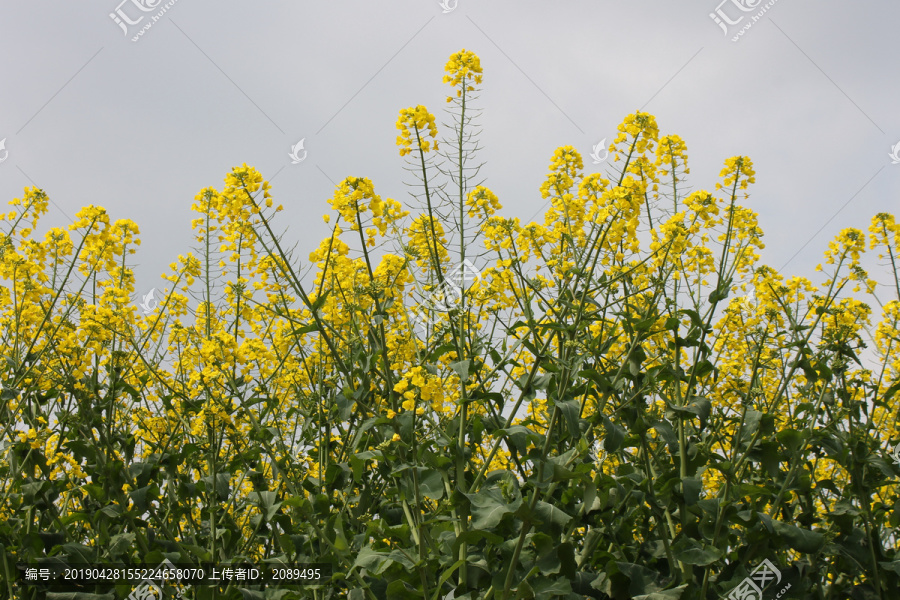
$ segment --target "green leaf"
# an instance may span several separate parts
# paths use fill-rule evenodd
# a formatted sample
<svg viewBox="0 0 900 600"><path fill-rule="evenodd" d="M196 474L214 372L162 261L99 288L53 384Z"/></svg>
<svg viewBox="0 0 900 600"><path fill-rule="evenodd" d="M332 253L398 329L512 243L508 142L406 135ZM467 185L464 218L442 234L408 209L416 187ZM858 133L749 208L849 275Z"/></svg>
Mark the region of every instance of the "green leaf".
<svg viewBox="0 0 900 600"><path fill-rule="evenodd" d="M553 505L543 501L538 501L535 507L535 514L545 523L551 523L563 527L568 524L572 517L560 509Z"/></svg>
<svg viewBox="0 0 900 600"><path fill-rule="evenodd" d="M551 578L538 577L533 581L531 586L534 592L536 599L555 598L553 597L566 596L572 593L571 583L563 578L559 578L549 579Z"/></svg>
<svg viewBox="0 0 900 600"><path fill-rule="evenodd" d="M703 321L699 314L696 310L688 309L683 309L678 311L678 313L686 315L690 318L692 327L699 328L703 327Z"/></svg>
<svg viewBox="0 0 900 600"><path fill-rule="evenodd" d="M808 381L812 383L817 381L819 378L819 373L813 368L805 354L801 358L797 359L795 364L799 366L804 373L804 375Z"/></svg>
<svg viewBox="0 0 900 600"><path fill-rule="evenodd" d="M47 592L45 598L48 600L116 600L116 593L101 594L82 592Z"/></svg>
<svg viewBox="0 0 900 600"><path fill-rule="evenodd" d="M702 360L691 368L690 373L697 378L701 378L708 375L716 370L715 366L708 360Z"/></svg>
<svg viewBox="0 0 900 600"><path fill-rule="evenodd" d="M361 549L352 567L365 568L371 575L381 575L394 561L385 553L378 552L367 546Z"/></svg>
<svg viewBox="0 0 900 600"><path fill-rule="evenodd" d="M64 516L60 517L59 521L64 525L68 525L74 522L80 521L91 522L90 516L86 513L82 512L75 512Z"/></svg>
<svg viewBox="0 0 900 600"><path fill-rule="evenodd" d="M656 582L657 576L656 572L642 565L623 562L616 562L615 564L621 572L629 578L630 582L628 589L628 593L632 595L638 595L658 589Z"/></svg>
<svg viewBox="0 0 900 600"><path fill-rule="evenodd" d="M614 452L619 449L625 437L626 433L622 427L615 424L605 415L601 415L606 433L603 444L604 448L607 452Z"/></svg>
<svg viewBox="0 0 900 600"><path fill-rule="evenodd" d="M540 444L545 437L522 425L515 425L508 428L497 430L496 434L505 434L510 442L520 454L526 454L528 450L528 446Z"/></svg>
<svg viewBox="0 0 900 600"><path fill-rule="evenodd" d="M825 545L826 539L824 535L820 533L798 527L794 525L775 520L762 513L757 513L760 519L770 531L778 534L790 547L799 552L813 554L817 552Z"/></svg>
<svg viewBox="0 0 900 600"><path fill-rule="evenodd" d="M585 481L583 502L584 506L585 514L593 510L594 503L597 498L597 491L596 486L592 480Z"/></svg>
<svg viewBox="0 0 900 600"><path fill-rule="evenodd" d="M351 468L354 482L358 484L362 482L362 475L364 471L365 467L365 460L361 459L358 455L351 454L349 457L349 461Z"/></svg>
<svg viewBox="0 0 900 600"><path fill-rule="evenodd" d="M455 539L452 546L452 555L457 556L460 546L464 543L472 545L483 539L492 545L497 545L504 541L504 538L488 531L482 530L473 530L471 529L464 532Z"/></svg>
<svg viewBox="0 0 900 600"><path fill-rule="evenodd" d="M737 497L747 496L753 499L772 493L764 487L745 483L740 483L735 486L735 493Z"/></svg>
<svg viewBox="0 0 900 600"><path fill-rule="evenodd" d="M758 429L759 429L763 413L759 411L750 409L746 411L741 431L741 443L749 442Z"/></svg>
<svg viewBox="0 0 900 600"><path fill-rule="evenodd" d="M458 362L450 363L449 366L454 372L456 372L462 382L466 382L468 378L469 370L471 361L467 359Z"/></svg>
<svg viewBox="0 0 900 600"><path fill-rule="evenodd" d="M417 590L408 583L400 579L397 579L392 581L388 584L386 592L387 598L402 600L418 600L421 598L421 594L417 592Z"/></svg>
<svg viewBox="0 0 900 600"><path fill-rule="evenodd" d="M278 511L282 504L281 502L277 502L277 493L273 491L260 491L250 495L253 502L259 507L260 513L265 515L265 520L270 521Z"/></svg>
<svg viewBox="0 0 900 600"><path fill-rule="evenodd" d="M554 539L544 534L536 534L542 535L544 539L543 543L538 544L541 555L535 564L543 575L553 575L558 574L568 579L573 579L576 577L577 565L575 558L574 546L568 542L558 545Z"/></svg>
<svg viewBox="0 0 900 600"><path fill-rule="evenodd" d="M38 481L22 484L21 489L27 503L32 504L36 503L39 499L43 499L45 493L52 489L52 483L49 481L43 480L45 481Z"/></svg>
<svg viewBox="0 0 900 600"><path fill-rule="evenodd" d="M785 429L780 431L776 434L776 438L778 441L792 452L796 452L802 445L804 441L804 434L794 429Z"/></svg>
<svg viewBox="0 0 900 600"><path fill-rule="evenodd" d="M726 299L731 291L732 277L721 281L718 287L709 294L709 302L714 304Z"/></svg>
<svg viewBox="0 0 900 600"><path fill-rule="evenodd" d="M633 600L680 600L682 597L686 589L688 584L681 585L681 586L667 590L659 591L644 595L634 596Z"/></svg>
<svg viewBox="0 0 900 600"><path fill-rule="evenodd" d="M228 499L230 488L230 481L231 475L227 472L216 472L215 491L219 501L224 501ZM200 481L206 486L205 488L208 493L212 493L212 475L200 478Z"/></svg>
<svg viewBox="0 0 900 600"><path fill-rule="evenodd" d="M699 500L700 493L702 488L702 479L697 477L686 477L681 479L684 499L686 504L689 506L696 504Z"/></svg>
<svg viewBox="0 0 900 600"><path fill-rule="evenodd" d="M330 290L326 289L310 304L310 310L314 313L319 311L324 304L327 298L330 293Z"/></svg>
<svg viewBox="0 0 900 600"><path fill-rule="evenodd" d="M715 562L723 557L724 552L712 546L706 546L690 538L682 537L677 542L672 545L672 550L678 560L686 564L701 566L706 566Z"/></svg>
<svg viewBox="0 0 900 600"><path fill-rule="evenodd" d="M149 503L153 500L158 499L159 489L158 485L155 483L127 492L129 497L140 514L148 510Z"/></svg>
<svg viewBox="0 0 900 600"><path fill-rule="evenodd" d="M443 479L441 474L438 470L423 468L419 467L418 473L419 490L423 496L436 500L440 500L443 496L445 491Z"/></svg>
<svg viewBox="0 0 900 600"><path fill-rule="evenodd" d="M578 400L573 399L562 402L556 402L556 405L560 410L565 420L569 432L572 437L577 438L581 435L579 424L581 409L581 405Z"/></svg>
<svg viewBox="0 0 900 600"><path fill-rule="evenodd" d="M61 545L62 555L67 558L67 562L83 564L93 564L97 562L97 549L93 547L88 546L75 542L69 542Z"/></svg>
<svg viewBox="0 0 900 600"><path fill-rule="evenodd" d="M521 581L515 588L516 595L514 597L515 600L529 600L535 597L533 589L527 580L525 581Z"/></svg>
<svg viewBox="0 0 900 600"><path fill-rule="evenodd" d="M111 557L116 558L124 554L133 546L136 535L134 532L127 532L114 535L110 540L108 550Z"/></svg>
<svg viewBox="0 0 900 600"><path fill-rule="evenodd" d="M453 573L467 561L464 560L459 560L449 567L450 568L445 569L438 582L438 586L442 586L445 582L453 576ZM458 550L458 548L455 549Z"/></svg>
<svg viewBox="0 0 900 600"><path fill-rule="evenodd" d="M900 389L900 381L899 381L890 386L886 391L884 395L884 401L890 400Z"/></svg>
<svg viewBox="0 0 900 600"><path fill-rule="evenodd" d="M677 437L671 424L665 421L661 421L653 425L653 428L660 434L672 453L678 449Z"/></svg>
<svg viewBox="0 0 900 600"><path fill-rule="evenodd" d="M535 562L535 566L539 569L542 574L547 575L551 575L558 574L561 568L561 563L559 557L556 552L551 549L551 551L546 552Z"/></svg>
<svg viewBox="0 0 900 600"><path fill-rule="evenodd" d="M701 428L705 428L710 415L712 406L710 400L704 397L694 396L688 404L682 407L669 404L668 408L670 412L675 414L680 418L689 418L692 414L700 419Z"/></svg>
<svg viewBox="0 0 900 600"><path fill-rule="evenodd" d="M489 488L480 490L473 494L465 494L472 504L474 520L472 524L472 529L489 529L497 526L505 515L513 513L518 509L522 502L520 497L510 503L505 502L499 490Z"/></svg>
<svg viewBox="0 0 900 600"><path fill-rule="evenodd" d="M389 553L388 558L395 562L402 564L406 568L410 570L414 569L416 565L408 556L416 556L416 548L411 549L406 549L406 551L402 551L399 549L394 550Z"/></svg>

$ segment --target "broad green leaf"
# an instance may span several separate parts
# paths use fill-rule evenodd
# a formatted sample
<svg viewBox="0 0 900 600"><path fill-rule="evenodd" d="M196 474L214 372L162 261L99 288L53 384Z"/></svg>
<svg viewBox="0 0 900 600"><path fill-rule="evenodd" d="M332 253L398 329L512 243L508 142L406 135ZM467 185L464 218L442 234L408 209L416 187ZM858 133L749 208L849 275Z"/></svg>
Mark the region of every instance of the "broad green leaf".
<svg viewBox="0 0 900 600"><path fill-rule="evenodd" d="M661 421L653 425L653 428L661 435L671 452L677 451L678 445L677 438L671 424L665 421Z"/></svg>
<svg viewBox="0 0 900 600"><path fill-rule="evenodd" d="M759 428L763 416L763 412L751 409L746 411L742 425L741 432L741 442L744 443L749 442Z"/></svg>
<svg viewBox="0 0 900 600"><path fill-rule="evenodd" d="M467 382L471 361L467 359L463 360L449 364L449 366L459 377L461 382Z"/></svg>
<svg viewBox="0 0 900 600"><path fill-rule="evenodd" d="M521 581L515 588L516 595L514 597L515 600L529 600L535 598L534 591L529 582L527 581Z"/></svg>
<svg viewBox="0 0 900 600"><path fill-rule="evenodd" d="M92 547L76 542L68 542L60 546L62 555L66 557L67 562L73 563L88 564L93 564L97 562L97 548Z"/></svg>
<svg viewBox="0 0 900 600"><path fill-rule="evenodd" d="M410 570L414 569L417 565L408 557L412 556L416 556L416 548L411 548L404 551L398 550L400 549L393 550L388 554L388 558L394 562L402 564L405 568Z"/></svg>
<svg viewBox="0 0 900 600"><path fill-rule="evenodd" d="M554 598L571 594L572 590L570 582L563 578L554 578L538 577L532 581L531 586L534 592L536 600L541 599Z"/></svg>
<svg viewBox="0 0 900 600"><path fill-rule="evenodd" d="M606 415L601 415L606 433L603 444L604 448L607 452L614 452L618 450L624 440L626 433L624 429L618 425L614 424Z"/></svg>
<svg viewBox="0 0 900 600"><path fill-rule="evenodd" d="M47 592L45 596L46 600L118 600L115 593L102 594L83 592Z"/></svg>
<svg viewBox="0 0 900 600"><path fill-rule="evenodd" d="M435 500L440 500L444 495L445 491L443 478L440 472L436 470L423 468L418 468L418 475L419 489L422 495Z"/></svg>
<svg viewBox="0 0 900 600"><path fill-rule="evenodd" d="M697 417L700 422L701 428L705 428L707 422L711 413L712 404L709 399L703 397L693 396L689 403L682 407L671 404L668 405L668 410L681 418L688 418L692 415Z"/></svg>
<svg viewBox="0 0 900 600"><path fill-rule="evenodd" d="M397 579L390 582L387 587L387 598L399 600L421 600L421 594L412 586L401 579Z"/></svg>
<svg viewBox="0 0 900 600"><path fill-rule="evenodd" d="M680 600L687 588L689 584L684 584L679 587L650 593L650 594L634 596L633 600Z"/></svg>
<svg viewBox="0 0 900 600"><path fill-rule="evenodd" d="M699 500L702 487L702 479L698 477L686 477L681 479L682 486L685 503L689 506L696 504Z"/></svg>
<svg viewBox="0 0 900 600"><path fill-rule="evenodd" d="M504 538L488 531L474 529L470 529L457 536L452 545L452 553L454 556L458 554L459 548L463 543L474 545L482 539L486 540L490 544L497 545L504 541Z"/></svg>
<svg viewBox="0 0 900 600"><path fill-rule="evenodd" d="M545 523L552 523L556 525L563 526L567 525L572 518L571 516L555 506L549 503L539 500L535 506L535 514Z"/></svg>
<svg viewBox="0 0 900 600"><path fill-rule="evenodd" d="M690 538L682 537L677 542L672 545L672 551L678 560L686 564L701 566L706 566L711 564L722 558L724 553L717 548L704 545Z"/></svg>
<svg viewBox="0 0 900 600"><path fill-rule="evenodd" d="M802 446L804 439L804 434L794 429L784 429L776 433L776 440L786 447L792 452L796 452Z"/></svg>
<svg viewBox="0 0 900 600"><path fill-rule="evenodd" d="M823 534L772 519L767 515L759 513L759 517L769 530L774 532L783 538L791 548L800 552L813 554L817 552L824 546L826 539Z"/></svg>
<svg viewBox="0 0 900 600"><path fill-rule="evenodd" d="M496 435L505 434L511 443L520 454L526 454L528 450L528 445L536 445L543 442L544 436L536 433L527 427L520 425L515 425L505 429L496 430Z"/></svg>
<svg viewBox="0 0 900 600"><path fill-rule="evenodd" d="M154 483L128 492L128 496L133 502L135 507L139 513L145 512L148 508L151 501L158 499L159 489L158 485Z"/></svg>
<svg viewBox="0 0 900 600"><path fill-rule="evenodd" d="M281 506L282 502L277 502L277 493L273 491L259 491L250 495L252 501L258 506L261 513L265 515L265 519L270 522Z"/></svg>
<svg viewBox="0 0 900 600"><path fill-rule="evenodd" d="M81 512L75 512L64 516L60 517L59 521L64 525L68 525L74 522L80 521L91 522L91 517L87 513Z"/></svg>
<svg viewBox="0 0 900 600"><path fill-rule="evenodd" d="M581 405L578 400L574 399L562 402L556 402L556 405L560 410L563 416L569 432L572 437L577 438L582 434L579 427Z"/></svg>
<svg viewBox="0 0 900 600"><path fill-rule="evenodd" d="M522 499L518 498L508 504L498 489L483 489L473 494L465 494L472 504L474 520L472 524L472 529L489 529L497 526L505 515L515 512L522 503Z"/></svg>
<svg viewBox="0 0 900 600"><path fill-rule="evenodd" d="M354 562L353 567L365 568L371 575L379 575L393 564L393 560L385 553L378 552L367 546L361 549Z"/></svg>
<svg viewBox="0 0 900 600"><path fill-rule="evenodd" d="M623 562L615 562L618 569L629 578L630 584L628 588L629 594L634 595L638 595L658 590L657 579L657 572L642 565Z"/></svg>
<svg viewBox="0 0 900 600"><path fill-rule="evenodd" d="M110 540L108 548L109 555L114 559L127 553L128 549L132 547L135 541L136 535L134 532L127 532L114 535Z"/></svg>

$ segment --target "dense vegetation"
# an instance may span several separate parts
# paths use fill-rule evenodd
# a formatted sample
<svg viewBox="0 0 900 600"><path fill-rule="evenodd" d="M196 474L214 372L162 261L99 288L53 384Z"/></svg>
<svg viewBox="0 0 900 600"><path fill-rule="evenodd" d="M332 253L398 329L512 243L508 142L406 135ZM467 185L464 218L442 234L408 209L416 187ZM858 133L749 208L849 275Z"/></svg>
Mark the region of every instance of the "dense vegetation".
<svg viewBox="0 0 900 600"><path fill-rule="evenodd" d="M687 146L677 135L660 135L654 117L640 111L625 118L611 147L608 174L585 173L580 153L568 145L555 151L541 194L548 204L541 224L501 217L500 200L479 181L477 99L483 73L477 56L464 50L447 63L449 134L440 140L434 116L422 105L400 111L398 144L414 191L408 204L378 196L369 178L349 177L338 184L325 217L333 231L304 261L286 249L268 182L251 166L234 167L222 190L204 189L194 199L196 248L172 264L166 292L137 308L130 259L139 243L137 225L89 205L69 228L35 234L49 198L34 187L12 202L0 235L0 379L3 385L0 479L0 586L8 597L39 598L39 587L17 587L16 562L35 565L50 556L73 563L330 563L332 581L317 587L183 587L186 598L445 598L616 598L677 599L748 598L746 578L763 566L771 576L763 597L841 599L900 599L898 544L900 466L890 458L899 430L900 225L888 214L876 215L867 232L847 228L828 247L818 283L758 264L763 235L747 197L755 174L749 157L728 158L713 191L687 191ZM54 597L80 599L126 597L132 586L122 583ZM863 269L861 254L876 251L891 278L879 286Z"/></svg>

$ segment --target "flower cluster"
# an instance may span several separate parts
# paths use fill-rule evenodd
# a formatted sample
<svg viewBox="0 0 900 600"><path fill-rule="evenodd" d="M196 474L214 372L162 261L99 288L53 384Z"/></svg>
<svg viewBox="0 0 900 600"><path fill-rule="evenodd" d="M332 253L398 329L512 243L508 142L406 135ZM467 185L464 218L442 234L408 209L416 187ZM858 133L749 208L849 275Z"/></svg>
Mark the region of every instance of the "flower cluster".
<svg viewBox="0 0 900 600"><path fill-rule="evenodd" d="M456 96L461 98L463 91L475 91L474 84L478 84L482 83L483 73L479 57L475 54L462 48L461 51L451 55L445 67L446 74L443 79L443 83L449 83L452 87L457 87ZM447 102L451 101L453 97L448 97Z"/></svg>
<svg viewBox="0 0 900 600"><path fill-rule="evenodd" d="M400 155L404 156L412 152L411 147L414 141L421 152L426 153L433 149L438 151L438 142L434 139L437 135L437 128L435 124L435 117L429 112L425 106L419 105L417 106L401 110L397 123L397 128L402 133L397 138L397 144L400 148ZM428 135L433 140L427 140Z"/></svg>
<svg viewBox="0 0 900 600"><path fill-rule="evenodd" d="M366 242L367 246L375 246L375 236L385 237L389 226L397 221L407 214L398 202L389 198L385 200L375 193L373 184L368 178L348 177L338 185L333 196L329 202L353 231L360 231L364 221L368 222L368 215L364 216L367 212L371 214L371 227L365 228Z"/></svg>
<svg viewBox="0 0 900 600"><path fill-rule="evenodd" d="M502 208L498 198L491 190L483 186L477 186L468 195L466 201L466 205L469 209L467 214L471 218L481 217L482 218L487 218L491 216L498 210Z"/></svg>

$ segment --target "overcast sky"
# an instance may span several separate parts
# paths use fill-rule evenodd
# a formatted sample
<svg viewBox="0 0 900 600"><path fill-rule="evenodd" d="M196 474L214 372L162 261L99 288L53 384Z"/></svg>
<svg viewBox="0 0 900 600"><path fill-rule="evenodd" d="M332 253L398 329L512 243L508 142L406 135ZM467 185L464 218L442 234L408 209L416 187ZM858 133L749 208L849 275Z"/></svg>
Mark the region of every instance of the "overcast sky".
<svg viewBox="0 0 900 600"><path fill-rule="evenodd" d="M610 143L622 118L639 109L655 114L662 134L679 134L689 146L691 188L712 190L725 158L741 154L753 158L758 177L750 201L766 234L763 262L810 278L828 241L843 227L867 228L873 214L900 208L900 167L888 156L900 139L900 79L897 75L900 1L777 0L771 7L761 0L620 1L444 0L341 1L133 0L4 0L0 6L0 141L0 198L5 203L31 184L43 188L53 201L47 223L65 226L79 208L90 203L107 207L113 219L130 218L139 223L143 244L136 258L139 294L164 285L158 275L192 245L190 204L204 186L220 188L231 167L247 162L272 181L275 200L286 206L279 222L305 258L327 231L321 219L336 183L348 175L370 177L381 196L405 200L403 161L395 145L398 110L423 103L442 120L448 88L441 80L448 55L466 47L483 61L482 174L509 214L527 220L544 205L538 190L555 147L572 144L586 157L586 172L604 171L587 156L603 137ZM293 165L288 152L302 138L307 156ZM731 39L752 22L737 42Z"/></svg>

